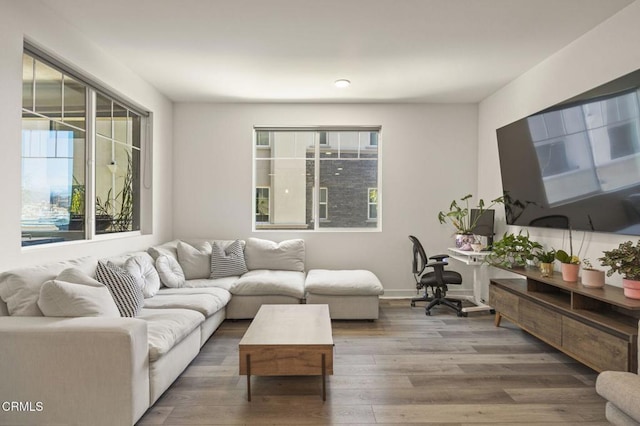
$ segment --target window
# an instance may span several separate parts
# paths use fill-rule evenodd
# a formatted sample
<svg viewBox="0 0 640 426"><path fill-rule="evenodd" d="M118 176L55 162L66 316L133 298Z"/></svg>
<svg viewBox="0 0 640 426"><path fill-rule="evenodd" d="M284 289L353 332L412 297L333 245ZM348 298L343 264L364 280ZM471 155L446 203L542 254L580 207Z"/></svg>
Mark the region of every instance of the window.
<svg viewBox="0 0 640 426"><path fill-rule="evenodd" d="M319 203L319 219L322 220L327 220L328 218L328 189L325 187L323 187L319 189L320 198Z"/></svg>
<svg viewBox="0 0 640 426"><path fill-rule="evenodd" d="M270 132L264 131L260 131L256 133L256 146L263 147L269 147L270 145Z"/></svg>
<svg viewBox="0 0 640 426"><path fill-rule="evenodd" d="M269 223L269 187L256 187L256 214L255 219L256 223Z"/></svg>
<svg viewBox="0 0 640 426"><path fill-rule="evenodd" d="M255 127L254 170L255 218L254 229L296 229L319 230L344 229L355 230L360 229L379 230L381 226L379 218L380 202L377 190L375 190L375 205L371 208L371 188L379 188L379 146L371 146L372 132L377 145L380 128L265 128ZM260 188L268 188L268 215L260 212L261 199L265 198ZM269 149L265 149L260 139L263 132L270 135Z"/></svg>
<svg viewBox="0 0 640 426"><path fill-rule="evenodd" d="M378 203L378 193L377 188L368 188L368 220L377 220L378 214L377 215Z"/></svg>
<svg viewBox="0 0 640 426"><path fill-rule="evenodd" d="M140 186L141 148L144 124L148 114L139 111L89 83L86 79L26 45L23 57L22 158L22 209L21 222L22 246L76 240L91 239L98 234L140 231Z"/></svg>

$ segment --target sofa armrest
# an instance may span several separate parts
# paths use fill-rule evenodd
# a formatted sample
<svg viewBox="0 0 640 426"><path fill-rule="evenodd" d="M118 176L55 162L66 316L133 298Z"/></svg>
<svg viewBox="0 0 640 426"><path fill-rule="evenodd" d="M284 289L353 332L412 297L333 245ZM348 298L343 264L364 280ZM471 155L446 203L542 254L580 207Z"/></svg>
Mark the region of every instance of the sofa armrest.
<svg viewBox="0 0 640 426"><path fill-rule="evenodd" d="M640 423L640 376L634 373L614 371L606 371L599 374L596 383L596 390L599 395L616 406L620 410Z"/></svg>
<svg viewBox="0 0 640 426"><path fill-rule="evenodd" d="M0 317L0 401L0 424L54 424L131 425L142 416L149 405L149 377L147 325L143 320L128 318L95 318Z"/></svg>

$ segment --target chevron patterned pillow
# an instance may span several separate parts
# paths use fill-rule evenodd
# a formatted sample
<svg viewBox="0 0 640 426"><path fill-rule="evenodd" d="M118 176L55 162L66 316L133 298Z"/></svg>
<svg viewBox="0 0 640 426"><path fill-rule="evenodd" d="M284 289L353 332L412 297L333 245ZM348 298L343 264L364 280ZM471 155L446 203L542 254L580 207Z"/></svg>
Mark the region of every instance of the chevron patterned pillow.
<svg viewBox="0 0 640 426"><path fill-rule="evenodd" d="M108 288L122 317L134 317L138 315L144 304L144 298L142 290L136 282L135 278L125 270L110 262L105 263L99 260L96 271L96 279Z"/></svg>
<svg viewBox="0 0 640 426"><path fill-rule="evenodd" d="M248 271L246 266L242 244L240 240L236 240L225 248L224 248L216 242L213 242L212 246L211 263L211 274L210 278L214 279L232 276L240 276Z"/></svg>

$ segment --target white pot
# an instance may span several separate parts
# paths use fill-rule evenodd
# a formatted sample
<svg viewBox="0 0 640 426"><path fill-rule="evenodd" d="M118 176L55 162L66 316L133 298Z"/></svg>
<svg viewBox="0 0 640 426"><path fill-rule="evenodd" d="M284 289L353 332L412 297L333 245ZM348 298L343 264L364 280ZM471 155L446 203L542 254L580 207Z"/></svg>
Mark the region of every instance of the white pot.
<svg viewBox="0 0 640 426"><path fill-rule="evenodd" d="M601 270L593 269L583 269L581 279L582 285L586 287L593 288L600 288L604 286L605 282L605 272Z"/></svg>

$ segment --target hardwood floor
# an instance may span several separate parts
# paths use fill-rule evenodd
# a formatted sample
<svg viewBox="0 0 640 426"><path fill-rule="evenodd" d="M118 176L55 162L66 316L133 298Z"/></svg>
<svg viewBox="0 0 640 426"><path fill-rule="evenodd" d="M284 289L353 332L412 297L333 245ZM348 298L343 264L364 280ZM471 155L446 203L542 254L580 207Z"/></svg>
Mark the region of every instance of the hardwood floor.
<svg viewBox="0 0 640 426"><path fill-rule="evenodd" d="M425 316L423 307L410 308L408 300L382 300L380 318L377 322L354 321L333 321L333 332L335 347L334 374L328 378L327 402L321 400L321 379L317 377L252 377L252 402L246 401L246 376L238 376L238 344L250 321L225 322L202 349L200 354L141 420L139 424L188 425L261 424L284 425L331 424L362 424L469 425L482 423L489 425L606 425L603 400L595 393L594 386L597 373L541 342L504 319L500 328L494 327L493 316L486 313L471 313L468 318L459 318L444 306L435 308L431 317Z"/></svg>

